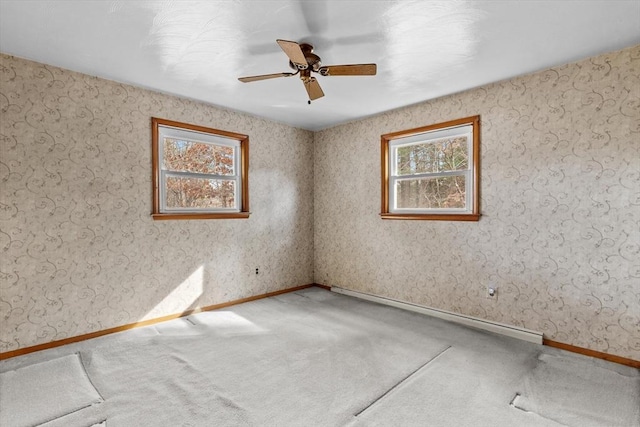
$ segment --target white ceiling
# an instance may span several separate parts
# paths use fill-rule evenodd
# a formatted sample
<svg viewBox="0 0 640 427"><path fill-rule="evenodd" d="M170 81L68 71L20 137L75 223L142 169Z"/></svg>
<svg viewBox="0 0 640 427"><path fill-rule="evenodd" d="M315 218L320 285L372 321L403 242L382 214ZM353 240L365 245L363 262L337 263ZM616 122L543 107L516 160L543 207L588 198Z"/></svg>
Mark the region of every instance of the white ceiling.
<svg viewBox="0 0 640 427"><path fill-rule="evenodd" d="M407 0L381 1L180 1L32 0L12 1L0 0L0 52L121 82L199 100L314 131L381 112L640 43L640 1L563 1L450 1ZM326 96L308 105L306 91L298 78L283 78L247 83L238 82L237 77L290 71L287 58L276 43L277 38L313 44L324 65L377 62L378 75L362 77L317 76Z"/></svg>

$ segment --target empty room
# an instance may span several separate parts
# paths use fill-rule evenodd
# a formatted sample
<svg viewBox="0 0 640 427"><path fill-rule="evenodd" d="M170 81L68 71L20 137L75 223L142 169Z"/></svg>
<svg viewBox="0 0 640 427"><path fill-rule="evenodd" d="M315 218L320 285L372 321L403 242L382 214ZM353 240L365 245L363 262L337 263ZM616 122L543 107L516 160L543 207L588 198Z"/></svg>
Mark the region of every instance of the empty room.
<svg viewBox="0 0 640 427"><path fill-rule="evenodd" d="M430 1L426 0L332 1L164 1L0 0L0 427L275 426L565 426L640 427L640 1Z"/></svg>

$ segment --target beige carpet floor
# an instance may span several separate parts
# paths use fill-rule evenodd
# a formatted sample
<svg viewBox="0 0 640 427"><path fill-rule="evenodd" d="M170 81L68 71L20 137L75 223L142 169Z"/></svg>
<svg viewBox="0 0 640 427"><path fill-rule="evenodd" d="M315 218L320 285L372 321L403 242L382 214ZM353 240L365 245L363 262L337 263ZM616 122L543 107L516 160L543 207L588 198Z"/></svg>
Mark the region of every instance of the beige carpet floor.
<svg viewBox="0 0 640 427"><path fill-rule="evenodd" d="M193 426L406 426L640 426L640 374L639 370L465 327L422 315L313 288L286 294L14 358L0 362L0 412L3 427L29 425L31 418L48 420L46 426L84 427ZM61 373L43 365L76 354L84 372L67 372L69 379L85 373L96 394L83 382L77 404L65 408L69 398L58 392ZM20 375L36 372L43 381L20 381ZM42 389L40 385L54 383L55 387ZM61 405L55 412L50 405Z"/></svg>

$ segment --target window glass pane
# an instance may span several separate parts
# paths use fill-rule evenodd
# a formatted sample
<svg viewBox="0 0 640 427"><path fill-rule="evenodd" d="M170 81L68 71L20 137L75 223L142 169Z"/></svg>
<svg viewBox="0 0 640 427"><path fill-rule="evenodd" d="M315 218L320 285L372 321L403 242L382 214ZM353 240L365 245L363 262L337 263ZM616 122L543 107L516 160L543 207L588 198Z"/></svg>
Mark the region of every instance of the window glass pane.
<svg viewBox="0 0 640 427"><path fill-rule="evenodd" d="M406 146L401 146L396 149L397 159L396 170L398 176L426 173L436 173L444 171L464 170L468 169L468 151L467 136L441 139L418 144Z"/></svg>
<svg viewBox="0 0 640 427"><path fill-rule="evenodd" d="M425 209L464 209L466 200L465 187L465 176L448 176L442 177L415 179L405 179L396 181L396 209L414 208Z"/></svg>
<svg viewBox="0 0 640 427"><path fill-rule="evenodd" d="M170 209L174 208L235 208L235 188L236 182L232 180L202 179L198 178L171 177L166 177L166 207Z"/></svg>
<svg viewBox="0 0 640 427"><path fill-rule="evenodd" d="M167 170L211 174L222 175L227 176L234 175L234 151L233 147L209 144L170 138L164 138L163 153L164 168Z"/></svg>

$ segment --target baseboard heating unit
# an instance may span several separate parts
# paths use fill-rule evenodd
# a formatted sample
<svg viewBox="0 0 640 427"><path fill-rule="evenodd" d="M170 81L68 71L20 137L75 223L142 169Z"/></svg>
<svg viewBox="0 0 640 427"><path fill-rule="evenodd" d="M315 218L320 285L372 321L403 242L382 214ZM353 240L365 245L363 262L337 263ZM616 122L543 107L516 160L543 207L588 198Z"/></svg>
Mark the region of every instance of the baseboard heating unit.
<svg viewBox="0 0 640 427"><path fill-rule="evenodd" d="M349 290L334 286L332 286L330 291L342 294L378 303L439 318L449 321L515 338L538 344L543 344L543 334L539 332L509 325L477 318L443 310L431 308L410 303L356 291Z"/></svg>

